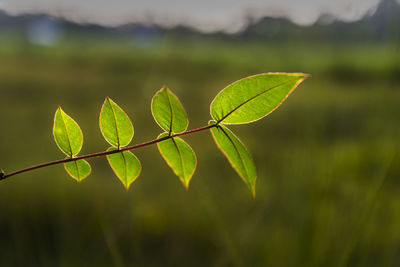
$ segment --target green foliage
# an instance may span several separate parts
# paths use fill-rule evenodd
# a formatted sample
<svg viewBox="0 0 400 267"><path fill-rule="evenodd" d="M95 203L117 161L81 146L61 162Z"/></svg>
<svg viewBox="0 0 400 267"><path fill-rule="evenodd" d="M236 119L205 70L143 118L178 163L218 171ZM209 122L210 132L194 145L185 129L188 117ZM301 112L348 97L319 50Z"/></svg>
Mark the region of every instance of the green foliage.
<svg viewBox="0 0 400 267"><path fill-rule="evenodd" d="M215 126L217 127L210 128L212 135L218 147L223 153L227 158L232 166L248 186L254 198L255 196L256 168L252 159L246 148L242 142L226 127L222 125ZM216 121L210 121L209 125L216 125Z"/></svg>
<svg viewBox="0 0 400 267"><path fill-rule="evenodd" d="M265 73L248 77L233 83L225 88L215 97L210 106L210 112L213 119L207 126L187 131L188 119L186 112L179 99L168 88L164 87L154 94L151 105L152 115L157 123L165 132L160 134L157 139L133 146L126 147L132 140L134 133L134 128L128 116L114 101L107 97L102 106L99 120L100 130L106 141L112 145L107 151L88 155L83 158L106 156L109 164L126 189L127 191L131 184L139 175L141 171L141 165L138 159L130 150L156 143L160 153L166 162L178 177L187 191L191 179L196 169L197 161L194 151L180 136L209 129L217 146L224 154L232 166L249 188L254 198L255 195L256 169L252 159L244 144L223 124L240 124L252 122L266 116L277 108L287 97L308 75L300 73L287 74L283 73ZM78 124L59 107L55 113L53 134L58 147L70 158L66 160L52 162L15 172L19 173L37 168L64 162L65 168L70 175L79 182L88 176L91 172L91 168L88 162L81 157L76 157L83 145L83 134ZM0 178L7 176L0 173Z"/></svg>
<svg viewBox="0 0 400 267"><path fill-rule="evenodd" d="M186 130L188 126L188 120L187 115L180 101L169 89L164 87L157 92L154 96L152 100L151 107L153 116L155 120L161 128L169 133L178 133L182 132Z"/></svg>
<svg viewBox="0 0 400 267"><path fill-rule="evenodd" d="M129 151L125 151L107 155L107 159L110 165L114 172L121 181L126 189L128 190L132 182L136 180L139 175L141 171L141 165L139 160L134 154ZM109 150L114 150L114 148L110 148Z"/></svg>
<svg viewBox="0 0 400 267"><path fill-rule="evenodd" d="M87 161L85 160L74 160L76 161L72 161L64 163L64 166L69 175L79 182L80 182L88 176L90 175L91 171L91 167Z"/></svg>
<svg viewBox="0 0 400 267"><path fill-rule="evenodd" d="M185 187L187 191L188 189L190 180L193 175L196 168L197 160L194 152L190 146L184 141L178 137L173 137L160 142L157 145L160 153L167 163L172 169L177 176L178 176ZM163 133L158 136L158 139L167 137L169 133Z"/></svg>
<svg viewBox="0 0 400 267"><path fill-rule="evenodd" d="M214 139L218 147L224 154L227 158L232 166L248 186L254 197L255 193L256 169L253 161L244 144L227 128L221 124L240 124L253 122L266 116L275 110L288 96L308 75L300 73L286 74L288 73L266 73L248 77L235 82L226 87L215 97L210 106L210 113L214 120L208 124L217 126L210 129Z"/></svg>
<svg viewBox="0 0 400 267"><path fill-rule="evenodd" d="M81 130L78 124L69 116L63 111L59 106L55 114L53 132L54 138L60 150L70 157L77 155L80 151L82 147L83 143L83 135Z"/></svg>
<svg viewBox="0 0 400 267"><path fill-rule="evenodd" d="M188 190L190 180L194 173L197 161L195 154L191 147L179 137L174 137L168 138L174 133L184 132L188 126L188 120L186 112L178 98L169 89L164 87L155 94L152 100L151 107L153 116L158 125L167 132L159 135L157 139L165 139L165 140L157 143L158 148L160 153L172 170L178 176L185 187Z"/></svg>
<svg viewBox="0 0 400 267"><path fill-rule="evenodd" d="M69 116L63 111L61 107L58 107L57 111L56 111L54 120L53 133L56 143L62 152L64 152L70 159L77 155L80 151L83 145L83 135L81 130L78 124ZM76 160L64 163L64 166L69 175L79 182L86 178L91 172L91 168L88 162L84 160Z"/></svg>
<svg viewBox="0 0 400 267"><path fill-rule="evenodd" d="M260 119L266 116L277 108L287 97L308 75L300 73L289 74L285 73L266 73L248 77L235 82L224 88L215 98L212 102L210 108L210 112L213 119L219 123L228 124L240 124L252 122Z"/></svg>
<svg viewBox="0 0 400 267"><path fill-rule="evenodd" d="M113 101L108 97L105 100L101 110L100 117L100 128L103 135L107 142L111 144L114 147L118 148L123 147L129 144L133 137L134 133L133 126L127 114Z"/></svg>
<svg viewBox="0 0 400 267"><path fill-rule="evenodd" d="M105 100L100 113L100 129L104 137L113 147L108 149L109 151L122 148L129 144L133 137L134 133L133 126L128 116L114 101L107 97ZM129 188L131 183L139 176L141 169L141 164L135 155L129 151L125 151L107 155L107 159L114 172L121 181L126 189L127 191Z"/></svg>

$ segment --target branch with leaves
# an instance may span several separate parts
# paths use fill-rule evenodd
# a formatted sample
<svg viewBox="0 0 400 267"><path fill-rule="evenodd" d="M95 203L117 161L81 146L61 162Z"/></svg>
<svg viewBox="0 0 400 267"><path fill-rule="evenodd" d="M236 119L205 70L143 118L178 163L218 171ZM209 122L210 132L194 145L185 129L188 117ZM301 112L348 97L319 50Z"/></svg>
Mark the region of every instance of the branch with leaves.
<svg viewBox="0 0 400 267"><path fill-rule="evenodd" d="M256 168L250 155L245 146L240 140L226 125L244 124L256 121L268 115L276 109L300 83L306 79L309 75L301 73L265 73L244 78L229 85L219 92L210 105L210 113L212 118L206 126L188 131L188 117L178 97L167 88L162 88L154 95L151 105L152 114L157 123L164 131L156 139L140 144L129 146L134 134L134 128L127 114L112 100L108 96L105 100L101 109L99 123L101 132L106 141L111 145L106 151L80 156L78 155L83 145L83 137L82 130L76 122L59 107L55 113L53 133L56 144L67 158L37 165L27 168L7 173L0 171L0 180L4 180L14 175L57 164L63 164L69 175L79 182L88 177L91 172L91 165L85 160L91 158L105 156L114 172L127 190L140 174L141 166L139 159L130 151L143 147L156 144L161 155L187 189L196 168L197 160L194 151L181 137L182 136L202 131L209 129L217 146L221 150L232 166L249 188L253 196L255 196Z"/></svg>

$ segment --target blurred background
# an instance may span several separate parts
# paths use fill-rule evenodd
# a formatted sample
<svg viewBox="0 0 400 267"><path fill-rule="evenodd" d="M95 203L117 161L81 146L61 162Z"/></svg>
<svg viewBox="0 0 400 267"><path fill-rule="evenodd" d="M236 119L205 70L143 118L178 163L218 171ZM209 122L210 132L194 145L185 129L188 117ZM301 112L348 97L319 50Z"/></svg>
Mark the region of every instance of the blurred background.
<svg viewBox="0 0 400 267"><path fill-rule="evenodd" d="M239 7L241 20L225 19L221 13L228 1L220 9L211 5L187 11L182 20L151 16L151 6L134 11L124 7L109 12L77 6L69 13L67 7L58 8L45 1L4 1L0 1L0 167L7 172L63 157L52 137L53 117L58 104L81 125L85 140L81 155L104 150L107 146L98 128L99 111L105 97L109 96L129 114L135 126L134 145L152 139L161 132L151 116L150 104L153 94L165 84L181 99L190 118L189 128L202 127L209 119L209 105L216 94L229 83L249 75L266 72L303 72L312 74L287 100L278 110L263 120L248 125L230 127L248 147L257 166L258 174L255 199L215 145L208 131L184 137L198 156L198 166L187 192L157 152L156 145L134 151L142 163L142 173L127 193L103 158L91 159L93 173L79 185L68 176L62 166L54 166L19 175L0 182L0 266L399 266L400 255L400 3L393 0L375 1L339 1L333 6L323 7L324 1L311 1L301 7L288 0L281 6ZM176 0L166 11L168 18L174 17L173 9L180 3ZM123 20L114 20L123 9Z"/></svg>

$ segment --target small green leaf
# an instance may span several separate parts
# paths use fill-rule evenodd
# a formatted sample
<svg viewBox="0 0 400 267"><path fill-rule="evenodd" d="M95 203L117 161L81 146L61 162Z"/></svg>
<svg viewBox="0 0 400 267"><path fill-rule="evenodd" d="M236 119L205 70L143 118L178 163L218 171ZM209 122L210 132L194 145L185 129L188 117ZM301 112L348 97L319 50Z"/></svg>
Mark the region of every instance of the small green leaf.
<svg viewBox="0 0 400 267"><path fill-rule="evenodd" d="M197 160L194 152L190 146L184 141L178 137L173 137L160 142L157 145L160 153L172 170L178 176L185 187L187 191L188 189L190 180L193 175L196 168ZM158 136L158 139L168 136L168 133L163 133Z"/></svg>
<svg viewBox="0 0 400 267"><path fill-rule="evenodd" d="M71 157L78 154L82 148L83 142L83 135L81 130L78 124L59 107L58 108L55 114L53 132L54 138L58 146L67 156Z"/></svg>
<svg viewBox="0 0 400 267"><path fill-rule="evenodd" d="M260 119L266 116L275 110L299 84L307 78L308 74L298 73L266 73L248 77L235 82L224 88L213 100L210 107L210 112L213 119L223 124L239 124L252 122Z"/></svg>
<svg viewBox="0 0 400 267"><path fill-rule="evenodd" d="M240 176L247 185L252 193L253 197L255 196L255 192L256 170L254 163L251 157L243 143L227 128L224 126L220 125L216 127L210 128L212 135L218 147L223 153L227 158L232 166ZM215 124L215 121L212 121L208 124Z"/></svg>
<svg viewBox="0 0 400 267"><path fill-rule="evenodd" d="M113 101L108 97L107 97L102 107L100 114L100 128L103 135L107 142L113 146L117 148L123 147L129 144L133 137L134 133L133 126L127 114Z"/></svg>
<svg viewBox="0 0 400 267"><path fill-rule="evenodd" d="M125 151L107 155L107 159L110 165L114 172L121 181L126 189L128 190L132 182L136 180L139 175L141 171L141 165L139 160L134 154L129 151ZM114 150L114 148L110 148L109 150Z"/></svg>
<svg viewBox="0 0 400 267"><path fill-rule="evenodd" d="M72 161L64 163L64 166L69 175L79 182L80 182L88 176L91 172L91 167L89 163L85 160L75 160L77 161Z"/></svg>
<svg viewBox="0 0 400 267"><path fill-rule="evenodd" d="M188 120L187 115L181 103L177 97L167 88L162 88L153 96L151 107L153 116L155 120L159 125L163 129L169 133L178 133L182 132L186 130L188 126Z"/></svg>

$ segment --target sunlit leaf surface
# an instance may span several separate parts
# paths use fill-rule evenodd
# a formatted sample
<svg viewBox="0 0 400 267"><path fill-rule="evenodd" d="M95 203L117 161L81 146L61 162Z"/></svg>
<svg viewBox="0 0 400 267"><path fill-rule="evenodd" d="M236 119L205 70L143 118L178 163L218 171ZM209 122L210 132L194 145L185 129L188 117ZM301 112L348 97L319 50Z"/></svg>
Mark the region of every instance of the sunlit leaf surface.
<svg viewBox="0 0 400 267"><path fill-rule="evenodd" d="M134 133L133 126L127 114L113 101L107 97L102 107L100 115L100 128L103 135L107 142L113 146L117 148L123 147L129 144L133 137Z"/></svg>
<svg viewBox="0 0 400 267"><path fill-rule="evenodd" d="M189 185L190 180L193 175L196 168L196 164L197 162L195 154L191 147L184 141L178 137L174 137L157 143L160 153L167 163L175 173L179 178L187 190ZM162 138L168 136L168 133L163 133L158 136L158 138Z"/></svg>
<svg viewBox="0 0 400 267"><path fill-rule="evenodd" d="M53 132L54 138L58 146L64 153L70 157L77 155L80 151L82 147L83 143L83 135L81 130L78 124L59 107L58 108L55 114Z"/></svg>
<svg viewBox="0 0 400 267"><path fill-rule="evenodd" d="M220 125L212 128L210 130L215 141L218 147L223 153L227 158L232 166L248 186L253 195L255 195L256 169L253 161L249 153L243 143L225 126ZM210 124L216 124L213 120Z"/></svg>
<svg viewBox="0 0 400 267"><path fill-rule="evenodd" d="M152 112L154 118L161 128L170 133L178 133L182 132L186 130L188 126L188 120L187 115L181 103L177 97L167 88L163 88L154 95L151 106Z"/></svg>
<svg viewBox="0 0 400 267"><path fill-rule="evenodd" d="M129 151L123 151L125 152L120 152L108 155L107 154L107 159L110 165L114 172L121 181L126 189L128 190L132 182L136 180L139 175L141 171L141 165L139 160L134 154ZM112 150L115 148L111 148L108 150Z"/></svg>
<svg viewBox="0 0 400 267"><path fill-rule="evenodd" d="M266 73L248 77L235 82L224 88L213 100L210 107L210 112L213 119L223 124L239 124L252 122L262 118L276 109L287 97L308 75L301 73Z"/></svg>
<svg viewBox="0 0 400 267"><path fill-rule="evenodd" d="M80 182L88 176L90 175L91 171L91 167L89 163L85 160L75 160L77 161L72 161L64 163L64 166L69 175L79 182Z"/></svg>

